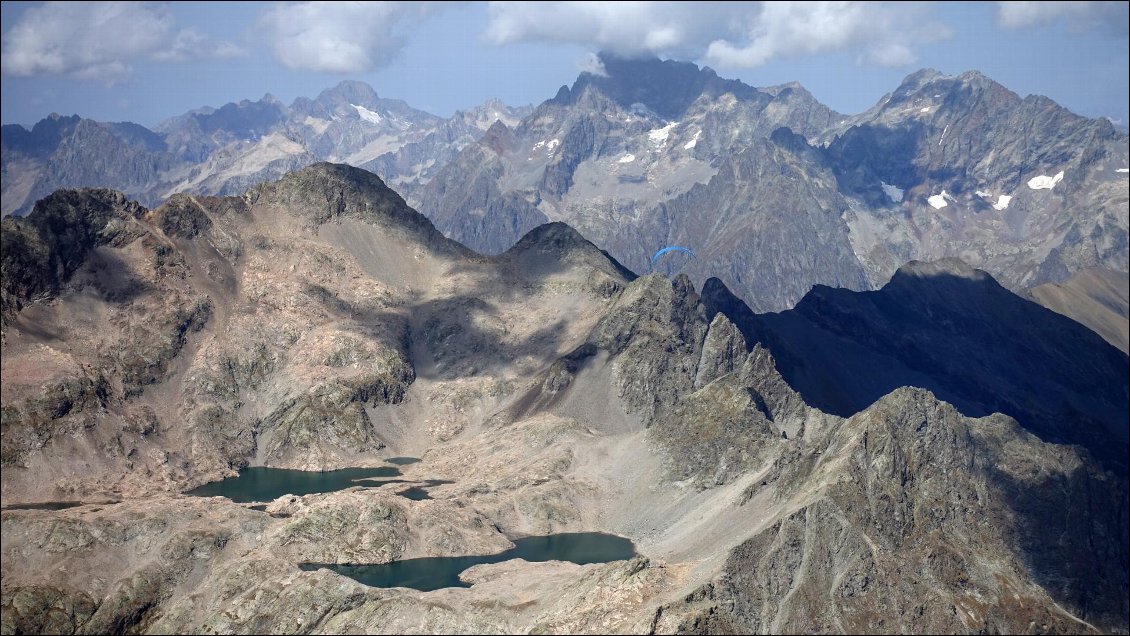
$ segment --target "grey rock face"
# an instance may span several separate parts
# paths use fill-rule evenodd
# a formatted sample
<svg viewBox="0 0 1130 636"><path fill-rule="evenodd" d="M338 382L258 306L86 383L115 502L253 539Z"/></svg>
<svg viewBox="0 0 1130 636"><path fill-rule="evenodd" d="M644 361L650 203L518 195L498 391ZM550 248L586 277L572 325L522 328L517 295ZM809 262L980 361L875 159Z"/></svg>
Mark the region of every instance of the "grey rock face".
<svg viewBox="0 0 1130 636"><path fill-rule="evenodd" d="M863 238L878 224L915 243L909 258L928 260L957 255L988 271L1013 290L1048 282L1058 282L1083 269L1100 266L1126 271L1126 179L1114 172L1126 163L1127 141L1107 120L1080 118L1043 96L1020 97L976 71L953 77L926 70L908 76L900 86L867 112L848 119L822 136L842 190L868 201L871 210L860 209L848 223ZM886 278L908 255L888 258L879 240L872 255L860 254L866 266ZM881 213L884 182L903 190L903 220ZM1028 182L1038 176L1053 177L1062 171L1064 180L1050 189L1033 189ZM945 208L925 204L929 196L943 197ZM885 257L891 264L874 270ZM914 226L917 238L906 232Z"/></svg>
<svg viewBox="0 0 1130 636"><path fill-rule="evenodd" d="M844 478L825 488L812 482L816 475L793 470L796 492L823 491L822 496L766 528L731 552L723 575L669 610L691 609L677 626L679 632L712 633L722 629L753 633L785 631L910 632L1007 631L1034 624L1047 631L1099 630L1124 620L1127 602L1112 592L1083 591L1075 585L1088 586L1074 571L1080 559L1123 585L1125 553L1116 540L1086 557L1077 552L1087 540L1063 527L1061 511L1098 505L1083 535L1124 536L1126 518L1115 502L1126 496L1119 486L1109 492L1079 465L1079 456L1066 448L1043 445L1026 436L1015 437L1015 425L1003 417L969 420L924 391L901 388L843 424L817 462L847 461ZM1046 594L1070 609L1071 616L1047 608ZM1033 534L1062 537L1065 543L1032 543ZM1061 587L1032 586L1049 580L1074 581ZM1044 490L1050 481L1064 486L1053 493ZM1044 467L1037 474L1025 471L1036 463ZM1049 497L1037 504L1041 491Z"/></svg>

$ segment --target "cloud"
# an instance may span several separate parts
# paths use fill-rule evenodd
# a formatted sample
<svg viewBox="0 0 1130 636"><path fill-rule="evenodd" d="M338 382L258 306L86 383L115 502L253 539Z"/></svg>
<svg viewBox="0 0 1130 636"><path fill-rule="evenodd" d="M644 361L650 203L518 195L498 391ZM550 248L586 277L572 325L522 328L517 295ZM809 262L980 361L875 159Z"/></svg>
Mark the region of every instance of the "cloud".
<svg viewBox="0 0 1130 636"><path fill-rule="evenodd" d="M1110 31L1125 37L1130 29L1128 25L1129 5L1125 2L1103 2L1083 1L1067 2L1049 1L1035 2L1017 1L1015 2L998 2L998 23L1005 28L1016 29L1035 27L1053 23L1065 23L1075 30L1086 30L1097 29Z"/></svg>
<svg viewBox="0 0 1130 636"><path fill-rule="evenodd" d="M225 59L243 56L247 54L246 50L233 43L224 41L217 41L190 28L186 28L179 31L166 48L155 52L152 56L155 60L165 62L179 62L206 57L213 59Z"/></svg>
<svg viewBox="0 0 1130 636"><path fill-rule="evenodd" d="M949 37L951 33L948 28L931 20L921 6L864 2L773 2L764 4L760 13L749 25L744 35L745 44L735 44L723 39L712 41L707 51L707 58L722 66L757 67L773 59L833 52L856 52L860 61L888 67L898 67L913 64L917 58L912 49L915 43L935 41Z"/></svg>
<svg viewBox="0 0 1130 636"><path fill-rule="evenodd" d="M266 12L260 21L267 31L275 57L287 68L344 74L368 71L388 63L404 45L404 29L416 23L431 11L432 5L424 3L389 2L293 2L278 5Z"/></svg>
<svg viewBox="0 0 1130 636"><path fill-rule="evenodd" d="M609 77L603 62L597 54L589 52L584 55L578 63L578 71L585 72L602 77Z"/></svg>
<svg viewBox="0 0 1130 636"><path fill-rule="evenodd" d="M230 56L243 53L235 44L214 41L191 30L174 31L175 23L162 5L140 2L49 2L40 6L29 8L2 37L2 73L15 76L31 76L43 74L63 74L82 79L99 80L113 83L127 78L132 72L134 62L140 59L169 61Z"/></svg>
<svg viewBox="0 0 1130 636"><path fill-rule="evenodd" d="M581 44L624 55L667 52L687 47L700 48L731 20L739 17L747 10L736 3L705 4L685 2L492 2L489 6L489 22L486 34L488 40L497 44L532 41Z"/></svg>
<svg viewBox="0 0 1130 636"><path fill-rule="evenodd" d="M532 41L580 44L625 55L642 54L665 54L708 61L723 67L756 67L774 59L833 52L855 52L860 62L889 66L904 66L915 62L914 45L949 38L951 31L931 17L932 7L900 3L864 2L780 2L752 3L642 2L491 2L486 39L497 44Z"/></svg>

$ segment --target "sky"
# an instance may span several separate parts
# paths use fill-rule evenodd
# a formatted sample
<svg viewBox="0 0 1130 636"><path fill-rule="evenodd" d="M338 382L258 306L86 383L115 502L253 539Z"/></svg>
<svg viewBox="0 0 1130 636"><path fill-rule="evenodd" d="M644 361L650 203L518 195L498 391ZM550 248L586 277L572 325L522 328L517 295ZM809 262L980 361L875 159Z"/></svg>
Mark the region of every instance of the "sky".
<svg viewBox="0 0 1130 636"><path fill-rule="evenodd" d="M107 121L131 121L148 126L195 108L273 95L287 103L300 96L312 97L344 79L365 80L383 97L403 99L413 106L445 117L496 97L511 105L539 104L591 66L595 51L692 61L756 87L799 81L823 103L845 114L861 113L895 88L906 75L926 66L951 75L977 69L1018 94L1044 94L1082 116L1108 117L1124 127L1129 119L1128 2L765 2L688 3L684 2L171 2L2 2L1 8L0 121L30 126L52 112Z"/></svg>

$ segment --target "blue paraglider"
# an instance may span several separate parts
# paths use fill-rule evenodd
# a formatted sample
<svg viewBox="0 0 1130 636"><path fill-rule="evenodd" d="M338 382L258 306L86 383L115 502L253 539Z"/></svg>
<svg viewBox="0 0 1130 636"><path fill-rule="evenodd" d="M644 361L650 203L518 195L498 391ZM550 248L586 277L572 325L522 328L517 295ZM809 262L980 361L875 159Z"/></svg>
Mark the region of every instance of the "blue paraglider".
<svg viewBox="0 0 1130 636"><path fill-rule="evenodd" d="M688 248L681 246L668 246L660 249L652 256L651 261L652 267L654 267L658 260L665 254L669 252L676 251L684 252L693 258L697 258L693 251Z"/></svg>

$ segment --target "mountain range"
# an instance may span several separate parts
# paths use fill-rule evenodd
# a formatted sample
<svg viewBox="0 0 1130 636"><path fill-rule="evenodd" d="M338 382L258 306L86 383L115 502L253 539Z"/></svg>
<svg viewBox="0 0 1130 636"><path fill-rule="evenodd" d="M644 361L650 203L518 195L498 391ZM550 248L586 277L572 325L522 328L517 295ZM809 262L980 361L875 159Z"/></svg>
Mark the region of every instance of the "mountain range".
<svg viewBox="0 0 1130 636"><path fill-rule="evenodd" d="M112 187L145 204L156 206L175 193L237 194L254 185L318 161L338 161L374 170L405 193L422 183L466 145L479 138L494 121L516 123L528 109L510 108L495 99L446 119L413 108L400 100L382 98L364 82L344 81L313 99L299 97L289 107L269 94L261 99L198 109L159 123L153 130L131 123L104 123L78 117L51 115L29 130L19 125L5 125L1 134L3 175L2 208L4 214L26 214L37 200L59 188L91 186Z"/></svg>
<svg viewBox="0 0 1130 636"><path fill-rule="evenodd" d="M371 171L320 162L230 197L176 195L153 210L106 189L59 190L2 225L3 580L0 618L5 632L650 632L1118 632L1128 625L1127 356L1086 328L1009 291L985 272L953 259L905 264L876 292L815 287L789 312L757 313L716 277L697 289L688 276L637 275L565 223L542 224L499 255L481 255L446 237ZM637 557L589 565L513 560L470 568L459 576L468 587L429 591L372 587L303 563L360 564L503 552L520 536L595 530L632 539ZM392 455L419 457L394 480L362 480L339 492L275 498L256 506L181 493L250 465L314 470L373 465ZM405 483L430 487L424 501L399 495Z"/></svg>
<svg viewBox="0 0 1130 636"><path fill-rule="evenodd" d="M634 271L651 271L653 252L672 243L693 249L698 258L654 265L663 274L686 273L699 282L716 275L757 311L788 310L815 284L866 291L880 286L906 261L957 257L988 271L1013 291L1061 281L1085 269L1127 272L1127 138L1106 120L1081 118L1041 96L1022 98L975 71L952 77L928 69L912 74L868 111L851 117L830 111L798 84L756 89L685 62L626 60L605 55L602 76L586 72L514 127L499 124L435 175L416 196L419 209L447 235L485 253L499 253L540 222L567 221Z"/></svg>
<svg viewBox="0 0 1130 636"><path fill-rule="evenodd" d="M1084 271L1101 278L1128 272L1128 138L1107 120L1078 117L1043 96L1019 96L975 71L951 77L929 69L915 72L863 114L847 116L828 109L797 83L758 89L689 63L601 55L601 72L581 74L573 85L535 108L510 108L495 100L446 120L379 96L363 82L344 82L313 99L298 98L288 107L271 97L193 111L148 130L134 124L108 124L53 115L29 131L19 126L3 127L3 211L21 213L58 187L108 186L152 207L174 193L232 194L319 160L341 162L375 171L448 236L484 254L500 254L541 223L561 220L576 228L635 272L686 273L699 284L716 275L758 312L791 308L814 284L861 290L877 289L906 261L956 257L985 270L1014 292L1063 282ZM688 247L697 258L649 259L667 244Z"/></svg>
<svg viewBox="0 0 1130 636"><path fill-rule="evenodd" d="M690 63L600 55L599 66L536 107L510 108L495 100L445 120L350 81L286 106L273 97L194 110L153 127L58 116L1 130L4 217L0 225L0 533L0 630L4 633L957 633L1125 633L1130 627L1130 405L1127 136L1104 120L1079 117L1041 96L1021 97L978 73L917 72L862 114L837 114L797 84L755 88ZM461 586L431 590L366 584L342 573L373 564L403 567L505 553L531 537L593 532L610 533L634 555L595 560L486 559L455 574ZM272 470L332 480L339 469L373 470L328 492L259 495L246 502L207 489Z"/></svg>

